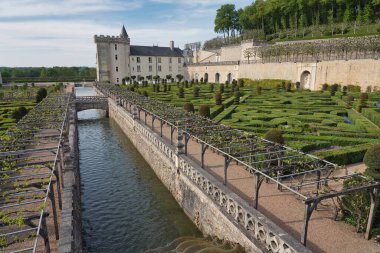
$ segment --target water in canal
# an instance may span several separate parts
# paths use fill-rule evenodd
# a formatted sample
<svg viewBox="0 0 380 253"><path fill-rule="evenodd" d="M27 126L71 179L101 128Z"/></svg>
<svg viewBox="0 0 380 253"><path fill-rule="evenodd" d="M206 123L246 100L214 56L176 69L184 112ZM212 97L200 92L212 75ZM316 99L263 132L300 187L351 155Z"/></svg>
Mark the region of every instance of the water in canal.
<svg viewBox="0 0 380 253"><path fill-rule="evenodd" d="M80 120L78 126L79 136L80 164L82 192L82 214L85 244L85 252L105 252L109 253L118 252L168 252L201 252L228 252L233 246L224 244L216 240L204 239L200 232L182 210L170 193L155 175L153 171L134 147L114 121L104 117L104 112L96 110L89 110L77 114ZM92 95L92 88L76 88L77 95ZM240 248L231 252L242 252Z"/></svg>

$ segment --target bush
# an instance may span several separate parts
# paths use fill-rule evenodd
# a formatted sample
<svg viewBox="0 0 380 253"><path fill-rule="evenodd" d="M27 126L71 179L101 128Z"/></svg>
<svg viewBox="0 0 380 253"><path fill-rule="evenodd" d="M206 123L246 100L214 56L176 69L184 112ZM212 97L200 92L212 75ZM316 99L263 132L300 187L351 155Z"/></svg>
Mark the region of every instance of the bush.
<svg viewBox="0 0 380 253"><path fill-rule="evenodd" d="M184 98L184 88L182 87L180 87L178 91L178 94L179 98Z"/></svg>
<svg viewBox="0 0 380 253"><path fill-rule="evenodd" d="M220 93L224 93L224 84L220 84Z"/></svg>
<svg viewBox="0 0 380 253"><path fill-rule="evenodd" d="M326 83L322 85L322 91L327 91L328 90L328 86L330 86Z"/></svg>
<svg viewBox="0 0 380 253"><path fill-rule="evenodd" d="M296 89L299 90L300 88L300 82L296 82Z"/></svg>
<svg viewBox="0 0 380 253"><path fill-rule="evenodd" d="M200 105L199 110L199 115L203 117L210 118L210 106L206 105Z"/></svg>
<svg viewBox="0 0 380 253"><path fill-rule="evenodd" d="M148 95L147 90L146 92L144 89L143 94L144 97L148 97Z"/></svg>
<svg viewBox="0 0 380 253"><path fill-rule="evenodd" d="M261 86L257 86L256 89L257 96L258 95L260 95L262 90L262 87Z"/></svg>
<svg viewBox="0 0 380 253"><path fill-rule="evenodd" d="M366 93L361 93L360 96L360 100L368 100L368 94Z"/></svg>
<svg viewBox="0 0 380 253"><path fill-rule="evenodd" d="M287 92L291 92L292 86L292 85L289 81L286 85L286 90Z"/></svg>
<svg viewBox="0 0 380 253"><path fill-rule="evenodd" d="M235 91L234 95L235 97L234 103L237 104L241 103L240 102L240 98L241 94L240 91Z"/></svg>
<svg viewBox="0 0 380 253"><path fill-rule="evenodd" d="M242 79L238 79L238 83L239 87L244 87L244 80Z"/></svg>
<svg viewBox="0 0 380 253"><path fill-rule="evenodd" d="M221 92L217 92L216 94L215 92L215 104L217 105L221 105L222 103L222 96Z"/></svg>
<svg viewBox="0 0 380 253"><path fill-rule="evenodd" d="M283 144L285 143L284 139L282 135L282 131L278 129L272 129L266 133L264 138L267 140L271 141L276 143Z"/></svg>
<svg viewBox="0 0 380 253"><path fill-rule="evenodd" d="M194 105L192 103L188 102L184 104L184 109L187 113L188 112L194 113Z"/></svg>
<svg viewBox="0 0 380 253"><path fill-rule="evenodd" d="M380 144L376 144L374 145L368 149L364 156L363 161L367 167L366 172L369 176L373 177L375 180L380 181Z"/></svg>
<svg viewBox="0 0 380 253"><path fill-rule="evenodd" d="M17 121L19 120L26 115L28 111L27 110L24 106L22 106L14 110L13 111L11 117Z"/></svg>
<svg viewBox="0 0 380 253"><path fill-rule="evenodd" d="M200 94L199 95L200 91L200 88L198 87L194 87L193 94L194 98L198 98Z"/></svg>
<svg viewBox="0 0 380 253"><path fill-rule="evenodd" d="M357 106L357 110L360 114L361 113L363 108L367 108L368 107L366 101L367 100L362 100L362 98L359 102L359 105Z"/></svg>
<svg viewBox="0 0 380 253"><path fill-rule="evenodd" d="M40 88L37 92L36 98L36 102L38 103L42 101L47 95L47 90L44 88Z"/></svg>
<svg viewBox="0 0 380 253"><path fill-rule="evenodd" d="M212 83L209 84L209 89L210 93L213 93L214 91L214 84Z"/></svg>
<svg viewBox="0 0 380 253"><path fill-rule="evenodd" d="M347 89L348 91L347 86L343 86L342 88L342 92L345 97L347 94Z"/></svg>

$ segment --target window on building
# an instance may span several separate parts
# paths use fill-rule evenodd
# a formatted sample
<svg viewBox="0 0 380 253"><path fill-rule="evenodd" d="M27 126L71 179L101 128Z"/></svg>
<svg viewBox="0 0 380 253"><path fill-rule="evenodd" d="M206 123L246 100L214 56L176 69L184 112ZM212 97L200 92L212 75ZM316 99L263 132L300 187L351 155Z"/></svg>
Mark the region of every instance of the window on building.
<svg viewBox="0 0 380 253"><path fill-rule="evenodd" d="M161 65L158 65L158 71L161 72L162 70Z"/></svg>
<svg viewBox="0 0 380 253"><path fill-rule="evenodd" d="M149 57L149 63L152 63L152 57Z"/></svg>
<svg viewBox="0 0 380 253"><path fill-rule="evenodd" d="M117 73L119 69L117 68L119 67L116 67L116 71Z"/></svg>
<svg viewBox="0 0 380 253"><path fill-rule="evenodd" d="M137 72L141 72L141 66L137 66Z"/></svg>
<svg viewBox="0 0 380 253"><path fill-rule="evenodd" d="M172 58L169 58L169 63L172 63Z"/></svg>
<svg viewBox="0 0 380 253"><path fill-rule="evenodd" d="M158 63L161 63L161 57L158 57Z"/></svg>
<svg viewBox="0 0 380 253"><path fill-rule="evenodd" d="M140 63L141 62L140 57L137 57L136 59L137 63Z"/></svg>
<svg viewBox="0 0 380 253"><path fill-rule="evenodd" d="M150 64L149 68L149 72L152 72L153 70L152 66Z"/></svg>
<svg viewBox="0 0 380 253"><path fill-rule="evenodd" d="M172 66L170 64L169 68L169 72L172 72Z"/></svg>
<svg viewBox="0 0 380 253"><path fill-rule="evenodd" d="M115 60L118 60L118 55L115 55Z"/></svg>
<svg viewBox="0 0 380 253"><path fill-rule="evenodd" d="M181 58L178 58L178 63L181 63Z"/></svg>
<svg viewBox="0 0 380 253"><path fill-rule="evenodd" d="M132 56L132 61L134 61L134 58Z"/></svg>
<svg viewBox="0 0 380 253"><path fill-rule="evenodd" d="M117 78L117 83L119 83L119 78Z"/></svg>
<svg viewBox="0 0 380 253"><path fill-rule="evenodd" d="M115 50L117 50L117 44L115 44Z"/></svg>

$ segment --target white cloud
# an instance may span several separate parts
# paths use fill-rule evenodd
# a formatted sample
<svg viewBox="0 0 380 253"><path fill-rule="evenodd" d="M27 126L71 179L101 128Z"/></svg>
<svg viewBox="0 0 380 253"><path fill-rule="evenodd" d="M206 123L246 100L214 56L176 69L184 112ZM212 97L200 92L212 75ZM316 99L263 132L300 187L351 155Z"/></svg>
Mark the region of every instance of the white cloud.
<svg viewBox="0 0 380 253"><path fill-rule="evenodd" d="M101 0L1 0L0 5L0 17L3 18L28 17L55 16L62 16L79 14L100 12L101 11L118 11L136 9L142 6L142 1L134 0L130 0L126 1L118 0L107 1Z"/></svg>

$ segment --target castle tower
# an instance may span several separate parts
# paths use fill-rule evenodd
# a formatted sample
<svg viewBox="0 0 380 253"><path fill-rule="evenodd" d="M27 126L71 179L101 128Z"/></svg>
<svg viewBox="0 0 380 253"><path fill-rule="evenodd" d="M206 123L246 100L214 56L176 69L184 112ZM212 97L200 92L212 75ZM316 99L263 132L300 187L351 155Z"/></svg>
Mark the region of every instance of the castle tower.
<svg viewBox="0 0 380 253"><path fill-rule="evenodd" d="M97 48L97 81L104 82L108 82L116 84L121 84L123 78L130 75L129 71L130 39L123 24L121 31L120 36L113 36L95 35L94 38Z"/></svg>

